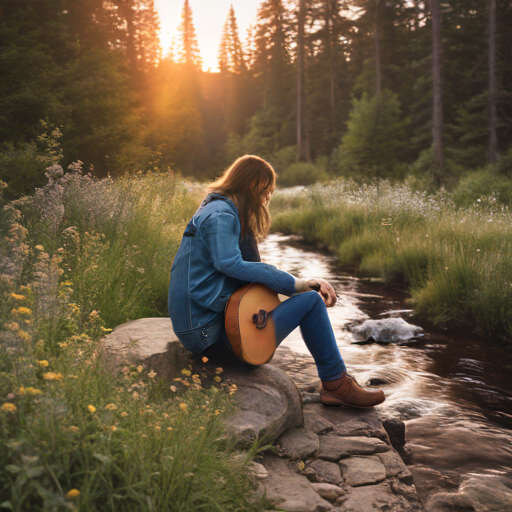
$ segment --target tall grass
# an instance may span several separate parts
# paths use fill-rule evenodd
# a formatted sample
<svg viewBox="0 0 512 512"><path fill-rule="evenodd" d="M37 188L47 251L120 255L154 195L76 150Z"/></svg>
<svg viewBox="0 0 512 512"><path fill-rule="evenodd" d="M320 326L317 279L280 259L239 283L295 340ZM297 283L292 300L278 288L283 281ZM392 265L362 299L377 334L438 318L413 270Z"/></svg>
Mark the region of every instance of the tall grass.
<svg viewBox="0 0 512 512"><path fill-rule="evenodd" d="M441 325L469 327L490 338L494 337L511 342L512 336L512 215L506 206L496 204L493 197L479 199L469 208L457 208L446 190L433 195L414 191L406 185L393 185L383 182L360 186L350 182L338 181L325 186L315 185L302 199L299 206L290 204L292 199L276 197L274 207L278 212L273 221L273 229L287 233L302 234L308 241L322 244L338 256L340 263L357 267L361 275L382 277L388 281L405 283L410 289L412 302L418 313Z"/></svg>
<svg viewBox="0 0 512 512"><path fill-rule="evenodd" d="M101 352L100 338L118 323L144 316L165 314L169 269L185 224L195 207L178 178L171 174L154 174L113 180L94 180L76 168L64 175L59 167L49 169L48 184L33 195L3 206L0 218L0 509L19 511L217 511L262 510L266 503L254 497L246 461L225 438L221 420L230 409L235 387L227 385L219 375L193 374L187 367L170 387L142 366L113 367Z"/></svg>

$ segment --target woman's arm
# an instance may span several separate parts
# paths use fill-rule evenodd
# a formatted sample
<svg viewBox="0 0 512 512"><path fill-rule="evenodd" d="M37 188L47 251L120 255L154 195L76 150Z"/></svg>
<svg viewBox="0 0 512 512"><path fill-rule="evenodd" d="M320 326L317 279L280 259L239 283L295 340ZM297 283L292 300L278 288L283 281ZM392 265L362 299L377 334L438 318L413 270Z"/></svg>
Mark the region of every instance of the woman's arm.
<svg viewBox="0 0 512 512"><path fill-rule="evenodd" d="M239 241L240 227L239 221L233 213L222 211L212 213L202 224L200 229L209 246L214 267L219 271L235 279L248 282L257 282L265 285L277 292L287 295L292 295L298 291L296 287L296 280L291 274L279 270L275 267L261 262L248 262L243 260L241 254L238 242ZM302 286L302 280L297 280L299 287Z"/></svg>

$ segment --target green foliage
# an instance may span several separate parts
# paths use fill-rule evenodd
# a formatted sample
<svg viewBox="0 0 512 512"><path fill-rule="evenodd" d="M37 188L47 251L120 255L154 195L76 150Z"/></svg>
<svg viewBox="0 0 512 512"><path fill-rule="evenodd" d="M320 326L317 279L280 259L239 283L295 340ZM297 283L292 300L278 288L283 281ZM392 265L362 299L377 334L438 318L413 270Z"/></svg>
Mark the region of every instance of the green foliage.
<svg viewBox="0 0 512 512"><path fill-rule="evenodd" d="M280 205L281 213L274 219L273 228L280 231L302 235L309 241L322 243L338 256L340 263L357 266L361 275L380 276L390 282L403 282L409 287L412 296L411 300L418 313L441 325L468 327L488 337L495 337L505 342L512 341L512 287L512 233L509 210L492 198L488 201L475 202L470 208L458 207L454 201L462 197L462 190L470 188L471 183L483 184L490 177L482 171L452 195L442 191L434 195L413 191L406 185L390 185L387 181L361 186L341 180L326 186L315 185L310 191L308 198L301 197L299 202L288 201Z"/></svg>
<svg viewBox="0 0 512 512"><path fill-rule="evenodd" d="M312 163L302 162L296 162L291 165L283 172L278 176L278 185L284 186L310 185L317 182L327 180L329 177L326 172L320 169Z"/></svg>
<svg viewBox="0 0 512 512"><path fill-rule="evenodd" d="M186 222L195 207L186 196L181 182L173 174L138 175L115 182L110 179L97 180L82 174L76 163L66 175L57 164L48 169L48 183L35 194L5 205L0 214L0 458L0 501L2 507L16 512L29 511L182 511L211 510L255 512L269 508L267 503L255 497L247 465L251 456L240 454L225 436L222 420L231 410L236 387L223 382L219 372L187 366L171 384L143 366L116 367L104 353L100 338L112 329L104 328L147 314L164 314L169 269Z"/></svg>
<svg viewBox="0 0 512 512"><path fill-rule="evenodd" d="M401 154L404 150L406 137L405 125L402 119L400 105L397 95L385 90L382 94L380 99L376 96L370 98L365 92L360 100L354 98L354 106L348 122L348 131L343 138L339 153L339 169L343 175L355 178L388 177L399 178L403 177L405 169L401 159Z"/></svg>

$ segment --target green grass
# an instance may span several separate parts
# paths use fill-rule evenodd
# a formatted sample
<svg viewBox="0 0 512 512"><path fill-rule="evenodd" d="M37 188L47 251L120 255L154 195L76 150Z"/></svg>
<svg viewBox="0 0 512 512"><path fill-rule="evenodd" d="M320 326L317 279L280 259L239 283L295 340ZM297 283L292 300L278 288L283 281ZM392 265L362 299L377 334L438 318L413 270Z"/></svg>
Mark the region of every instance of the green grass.
<svg viewBox="0 0 512 512"><path fill-rule="evenodd" d="M141 317L165 315L169 272L184 227L196 207L179 178L171 174L140 175L116 180L95 180L78 172L63 175L57 167L51 168L49 183L33 195L3 206L0 220L0 510L27 511L258 511L269 507L264 500L255 497L247 463L252 456L241 452L226 438L221 420L232 408L234 388L204 372L193 376L187 367L177 381L169 385L142 366L113 367L101 349L101 337L118 324Z"/></svg>
<svg viewBox="0 0 512 512"><path fill-rule="evenodd" d="M442 191L435 195L415 192L406 185L392 185L386 182L360 186L350 182L340 181L324 186L314 186L298 205L291 197L281 198L277 193L273 224L273 230L302 235L307 241L322 244L335 254L341 264L356 266L360 275L383 277L388 283L404 283L411 291L411 301L418 313L440 325L470 328L489 338L496 338L506 342L512 342L512 216L508 207L478 200L472 206L464 208L456 206L449 193Z"/></svg>

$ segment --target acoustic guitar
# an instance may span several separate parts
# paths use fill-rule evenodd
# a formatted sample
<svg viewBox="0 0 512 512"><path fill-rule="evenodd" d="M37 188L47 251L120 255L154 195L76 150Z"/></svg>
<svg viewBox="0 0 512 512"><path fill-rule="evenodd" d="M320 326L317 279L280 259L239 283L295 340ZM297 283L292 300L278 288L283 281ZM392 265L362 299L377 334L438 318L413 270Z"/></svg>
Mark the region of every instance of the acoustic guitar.
<svg viewBox="0 0 512 512"><path fill-rule="evenodd" d="M251 283L242 287L232 294L226 305L225 312L225 325L228 338L235 354L244 361L252 365L261 365L269 362L272 358L276 349L275 329L271 312L281 303L277 293L262 284Z"/></svg>

